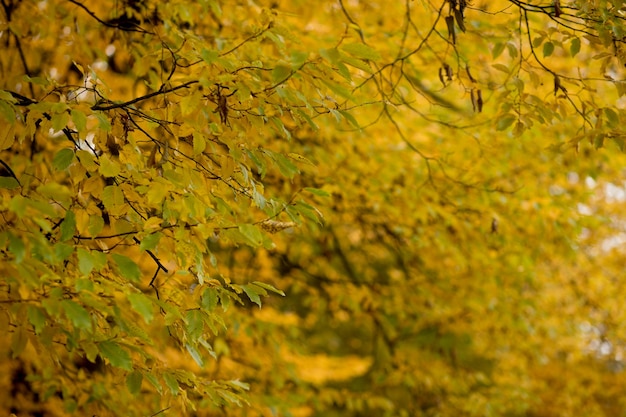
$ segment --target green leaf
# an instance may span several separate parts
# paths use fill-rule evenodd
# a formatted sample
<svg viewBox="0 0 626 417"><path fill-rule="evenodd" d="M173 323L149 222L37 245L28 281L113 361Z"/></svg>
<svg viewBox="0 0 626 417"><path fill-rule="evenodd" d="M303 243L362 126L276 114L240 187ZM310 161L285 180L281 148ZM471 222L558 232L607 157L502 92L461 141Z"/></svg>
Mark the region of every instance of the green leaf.
<svg viewBox="0 0 626 417"><path fill-rule="evenodd" d="M237 405L238 406L242 406L242 398L239 396L229 391L220 389L221 390L217 390L218 395L220 396L229 402Z"/></svg>
<svg viewBox="0 0 626 417"><path fill-rule="evenodd" d="M8 123L12 124L15 123L16 117L14 107L13 105L9 103L4 100L0 99L0 113Z"/></svg>
<svg viewBox="0 0 626 417"><path fill-rule="evenodd" d="M82 132L86 130L87 123L87 119L86 115L82 112L78 110L72 108L71 113L71 118L78 132Z"/></svg>
<svg viewBox="0 0 626 417"><path fill-rule="evenodd" d="M255 287L256 286L250 285L243 285L242 287L244 291L250 300L254 303L261 307L261 301L259 293Z"/></svg>
<svg viewBox="0 0 626 417"><path fill-rule="evenodd" d="M163 389L157 378L153 373L149 372L144 374L145 379L161 394L163 393Z"/></svg>
<svg viewBox="0 0 626 417"><path fill-rule="evenodd" d="M308 53L305 52L295 51L291 53L291 60L290 58L292 68L297 69L301 67L306 61L308 58Z"/></svg>
<svg viewBox="0 0 626 417"><path fill-rule="evenodd" d="M63 242L71 239L74 235L76 228L76 221L75 214L71 210L67 210L65 218L60 226L60 241Z"/></svg>
<svg viewBox="0 0 626 417"><path fill-rule="evenodd" d="M140 392L143 378L143 376L140 372L134 371L127 375L126 380L126 385L130 393L134 395L138 394Z"/></svg>
<svg viewBox="0 0 626 417"><path fill-rule="evenodd" d="M68 259L70 255L74 252L74 248L72 245L61 243L57 243L54 247L55 258L55 263L60 263Z"/></svg>
<svg viewBox="0 0 626 417"><path fill-rule="evenodd" d="M581 42L579 38L573 38L570 43L570 54L572 57L576 56L579 52L581 48Z"/></svg>
<svg viewBox="0 0 626 417"><path fill-rule="evenodd" d="M8 177L0 176L0 188L10 189L14 189L19 187L19 183L16 179L12 177Z"/></svg>
<svg viewBox="0 0 626 417"><path fill-rule="evenodd" d="M516 115L510 114L506 114L498 119L496 126L497 131L502 131L507 129L510 126L518 119Z"/></svg>
<svg viewBox="0 0 626 417"><path fill-rule="evenodd" d="M250 389L250 385L247 383L242 382L238 380L230 380L232 381L228 381L228 385L229 385L241 390L247 391Z"/></svg>
<svg viewBox="0 0 626 417"><path fill-rule="evenodd" d="M273 160L277 164L281 174L291 179L297 174L299 174L299 170L288 158L281 154L272 152L270 155Z"/></svg>
<svg viewBox="0 0 626 417"><path fill-rule="evenodd" d="M90 279L84 278L80 278L76 280L75 288L77 292L88 291L93 292L94 290L94 283Z"/></svg>
<svg viewBox="0 0 626 417"><path fill-rule="evenodd" d="M98 344L98 348L103 358L108 360L111 365L128 371L132 371L132 362L129 353L121 347L118 343L111 341L104 341L99 343Z"/></svg>
<svg viewBox="0 0 626 417"><path fill-rule="evenodd" d="M253 284L255 284L257 286L264 288L264 289L278 294L282 296L285 296L285 293L281 290L280 290L269 284L257 281L254 281Z"/></svg>
<svg viewBox="0 0 626 417"><path fill-rule="evenodd" d="M201 355L195 347L189 344L184 345L191 356L198 365L198 366L203 367L204 365Z"/></svg>
<svg viewBox="0 0 626 417"><path fill-rule="evenodd" d="M494 59L501 55L505 48L506 44L506 43L499 42L495 44L492 50L492 56Z"/></svg>
<svg viewBox="0 0 626 417"><path fill-rule="evenodd" d="M305 187L304 190L313 194L317 196L324 197L329 197L330 195L329 193L321 189L309 187Z"/></svg>
<svg viewBox="0 0 626 417"><path fill-rule="evenodd" d="M548 57L553 54L554 48L554 44L551 42L545 42L543 46L543 58Z"/></svg>
<svg viewBox="0 0 626 417"><path fill-rule="evenodd" d="M68 112L64 111L52 115L51 119L52 127L55 131L60 131L66 127L70 119L70 116ZM66 107L66 105L63 106Z"/></svg>
<svg viewBox="0 0 626 417"><path fill-rule="evenodd" d="M185 316L186 330L187 330L188 338L194 342L201 337L204 329L204 315L200 310L196 309L192 309L187 312Z"/></svg>
<svg viewBox="0 0 626 417"><path fill-rule="evenodd" d="M290 66L284 65L278 65L272 70L271 75L273 84L277 84L282 82L286 79L292 74L292 70Z"/></svg>
<svg viewBox="0 0 626 417"><path fill-rule="evenodd" d="M9 232L9 247L8 245L9 250L15 257L15 261L17 264L21 263L24 259L26 255L26 248L24 242L18 237Z"/></svg>
<svg viewBox="0 0 626 417"><path fill-rule="evenodd" d="M111 124L106 114L103 112L98 111L98 112L93 113L98 120L99 124L99 129L106 132L110 132L112 128Z"/></svg>
<svg viewBox="0 0 626 417"><path fill-rule="evenodd" d="M545 40L545 36L537 36L539 37L534 38L532 42L532 47L535 48L539 47L544 41Z"/></svg>
<svg viewBox="0 0 626 417"><path fill-rule="evenodd" d="M243 224L238 227L239 232L245 237L248 244L254 247L260 246L263 241L263 236L261 230L257 226L250 224Z"/></svg>
<svg viewBox="0 0 626 417"><path fill-rule="evenodd" d="M157 232L144 236L142 239L140 245L140 250L153 250L158 244L162 236L162 232Z"/></svg>
<svg viewBox="0 0 626 417"><path fill-rule="evenodd" d="M604 112L608 120L609 124L609 126L614 128L619 126L620 123L618 114L612 109L610 108L603 108Z"/></svg>
<svg viewBox="0 0 626 417"><path fill-rule="evenodd" d="M103 217L100 215L91 215L89 218L88 231L91 236L94 237L98 236L99 233L103 230L105 223Z"/></svg>
<svg viewBox="0 0 626 417"><path fill-rule="evenodd" d="M207 64L211 64L212 63L217 59L219 55L217 51L205 49L203 49L200 54L200 56Z"/></svg>
<svg viewBox="0 0 626 417"><path fill-rule="evenodd" d="M64 170L70 166L74 159L74 153L73 149L65 148L57 152L53 158L53 166L56 170L60 171Z"/></svg>
<svg viewBox="0 0 626 417"><path fill-rule="evenodd" d="M202 306L205 310L210 311L216 307L218 303L218 295L216 290L212 288L208 287L204 289L202 294L201 303Z"/></svg>
<svg viewBox="0 0 626 417"><path fill-rule="evenodd" d="M44 196L61 202L65 202L69 203L74 196L74 194L68 187L55 182L49 182L49 183L41 185L37 187L37 191Z"/></svg>
<svg viewBox="0 0 626 417"><path fill-rule="evenodd" d="M344 98L350 100L354 101L355 100L351 92L345 87L341 85L323 78L323 83L333 92L339 96Z"/></svg>
<svg viewBox="0 0 626 417"><path fill-rule="evenodd" d="M123 255L117 254L113 254L112 257L121 275L125 278L131 281L136 282L140 280L141 275L141 271L138 265L131 259Z"/></svg>
<svg viewBox="0 0 626 417"><path fill-rule="evenodd" d="M133 309L139 313L142 316L146 323L150 323L154 317L153 310L153 304L149 297L141 293L130 293L127 297Z"/></svg>
<svg viewBox="0 0 626 417"><path fill-rule="evenodd" d="M28 336L26 330L23 326L19 326L12 332L11 342L11 347L12 357L16 358L21 355L26 347L28 340Z"/></svg>
<svg viewBox="0 0 626 417"><path fill-rule="evenodd" d="M339 51L335 48L330 48L332 49L322 49L319 51L321 56L328 61L333 65L337 65L337 64L341 59L341 55Z"/></svg>
<svg viewBox="0 0 626 417"><path fill-rule="evenodd" d="M33 305L29 305L27 309L27 313L28 319L31 324L34 328L35 334L39 335L45 326L46 320L46 315L42 309Z"/></svg>
<svg viewBox="0 0 626 417"><path fill-rule="evenodd" d="M507 66L502 64L496 63L497 64L493 64L492 67L502 72L507 74L510 73L510 69Z"/></svg>
<svg viewBox="0 0 626 417"><path fill-rule="evenodd" d="M90 329L92 325L92 321L90 316L87 310L77 303L71 300L62 300L60 303L61 306L68 318L72 321L73 325L77 328L86 330Z"/></svg>
<svg viewBox="0 0 626 417"><path fill-rule="evenodd" d="M358 129L362 129L361 128L358 122L351 112L343 110L339 110L339 111L346 120L356 128Z"/></svg>
<svg viewBox="0 0 626 417"><path fill-rule="evenodd" d="M341 46L342 50L355 57L362 59L376 61L381 59L381 55L377 51L371 47L362 43L349 43Z"/></svg>
<svg viewBox="0 0 626 417"><path fill-rule="evenodd" d="M173 395L177 395L179 391L179 385L178 381L174 375L168 372L163 373L163 378L167 387L171 390L170 391Z"/></svg>
<svg viewBox="0 0 626 417"><path fill-rule="evenodd" d="M90 251L81 248L77 248L77 252L79 271L86 276L90 274L93 269L95 265L95 261Z"/></svg>

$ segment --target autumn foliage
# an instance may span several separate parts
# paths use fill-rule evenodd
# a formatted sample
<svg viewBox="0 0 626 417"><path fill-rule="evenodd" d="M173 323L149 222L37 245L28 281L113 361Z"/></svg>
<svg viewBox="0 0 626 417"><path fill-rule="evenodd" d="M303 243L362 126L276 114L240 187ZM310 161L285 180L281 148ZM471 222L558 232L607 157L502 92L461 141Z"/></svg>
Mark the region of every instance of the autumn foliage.
<svg viewBox="0 0 626 417"><path fill-rule="evenodd" d="M604 1L329 0L311 1L0 0L0 332L0 414L22 416L506 416L617 416L626 408L624 358L626 331L623 303L624 186L626 25L620 5Z"/></svg>

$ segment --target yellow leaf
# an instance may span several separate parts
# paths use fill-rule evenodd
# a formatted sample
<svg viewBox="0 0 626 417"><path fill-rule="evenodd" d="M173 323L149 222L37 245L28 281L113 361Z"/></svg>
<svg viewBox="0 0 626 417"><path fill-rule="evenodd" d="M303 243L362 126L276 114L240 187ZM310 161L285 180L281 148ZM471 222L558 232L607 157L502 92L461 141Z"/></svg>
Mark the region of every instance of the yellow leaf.
<svg viewBox="0 0 626 417"><path fill-rule="evenodd" d="M10 148L13 144L15 140L15 124L10 124L8 127L5 125L6 130L4 130L4 133L0 133L0 150L4 150Z"/></svg>

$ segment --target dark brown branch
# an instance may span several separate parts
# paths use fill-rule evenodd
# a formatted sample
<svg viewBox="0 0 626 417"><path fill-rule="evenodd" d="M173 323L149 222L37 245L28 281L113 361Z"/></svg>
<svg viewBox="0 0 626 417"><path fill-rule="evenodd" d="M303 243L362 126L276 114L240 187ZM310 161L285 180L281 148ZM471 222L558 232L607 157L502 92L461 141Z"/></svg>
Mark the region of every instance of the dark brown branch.
<svg viewBox="0 0 626 417"><path fill-rule="evenodd" d="M134 32L151 34L153 33L144 29L139 26L131 26L125 25L118 23L114 23L108 22L99 18L96 14L89 9L83 4L75 0L69 0L69 2L81 8L86 11L89 15L101 24L108 27L120 30L127 32Z"/></svg>
<svg viewBox="0 0 626 417"><path fill-rule="evenodd" d="M166 273L168 273L168 270L161 262L152 251L148 250L145 250L148 254L153 260L157 265L158 269L162 270ZM136 237L132 237L136 244L141 244L140 240Z"/></svg>
<svg viewBox="0 0 626 417"><path fill-rule="evenodd" d="M196 84L200 81L192 80L178 86L167 89L162 88L157 91L136 98L125 102L119 103L112 103L108 101L102 103L98 103L91 107L91 110L98 111L104 111L127 107L139 102L144 101L153 97L160 95L164 95L175 91L181 89L189 87L191 85Z"/></svg>
<svg viewBox="0 0 626 417"><path fill-rule="evenodd" d="M260 36L271 28L272 24L270 22L267 27L255 34L247 38L229 50L218 55L221 57L229 54L233 52L242 46L246 43Z"/></svg>

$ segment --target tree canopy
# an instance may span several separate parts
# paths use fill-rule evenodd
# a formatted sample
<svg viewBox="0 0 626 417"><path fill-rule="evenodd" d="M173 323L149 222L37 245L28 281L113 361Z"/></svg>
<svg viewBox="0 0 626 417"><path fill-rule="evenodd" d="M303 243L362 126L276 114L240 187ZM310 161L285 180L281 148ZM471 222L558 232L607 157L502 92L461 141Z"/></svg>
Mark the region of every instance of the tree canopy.
<svg viewBox="0 0 626 417"><path fill-rule="evenodd" d="M325 0L199 0L66 0L0 0L0 327L5 341L0 348L0 411L17 415L377 416L615 416L625 408L624 385L625 310L621 304L624 224L620 208L624 201L626 3L609 1Z"/></svg>

